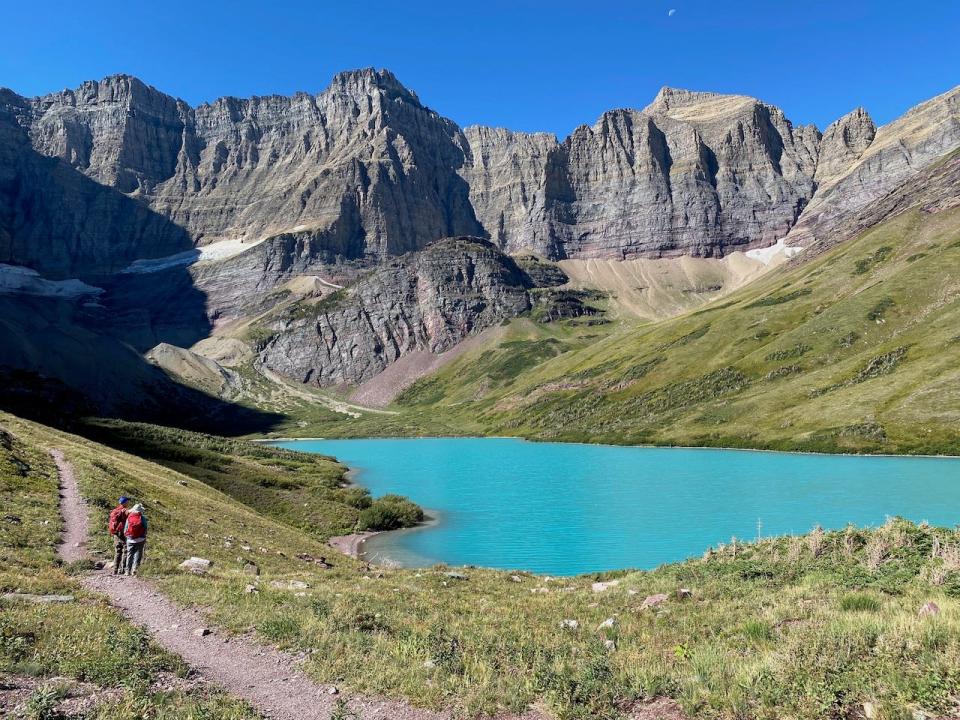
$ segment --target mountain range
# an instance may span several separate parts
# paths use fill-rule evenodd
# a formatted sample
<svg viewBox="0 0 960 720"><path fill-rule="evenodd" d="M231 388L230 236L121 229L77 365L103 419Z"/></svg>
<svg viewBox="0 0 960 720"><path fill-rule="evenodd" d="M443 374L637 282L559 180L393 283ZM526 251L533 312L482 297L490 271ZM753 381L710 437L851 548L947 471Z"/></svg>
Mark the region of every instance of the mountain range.
<svg viewBox="0 0 960 720"><path fill-rule="evenodd" d="M959 202L953 159L960 144L960 87L930 100L879 129L861 107L823 129L793 125L780 109L753 98L664 88L645 109L614 109L565 138L485 127L462 128L427 107L390 72L369 69L341 73L319 94L222 99L195 107L123 74L34 99L0 90L0 322L8 340L0 351L0 367L71 387L100 409L138 413L203 400L195 417L209 417L208 399L227 417L243 402L249 412L283 415L304 399L349 417L392 402L405 390L463 352L465 341L502 351L497 329L518 318L610 337L629 327L688 313L712 301L816 257L918 206L928 215L948 211Z"/></svg>

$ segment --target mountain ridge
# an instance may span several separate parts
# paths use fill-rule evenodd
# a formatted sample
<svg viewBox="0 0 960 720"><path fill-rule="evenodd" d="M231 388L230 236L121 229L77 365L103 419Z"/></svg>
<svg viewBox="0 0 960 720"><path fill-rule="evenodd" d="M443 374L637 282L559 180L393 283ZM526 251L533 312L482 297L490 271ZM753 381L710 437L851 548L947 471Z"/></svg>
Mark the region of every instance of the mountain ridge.
<svg viewBox="0 0 960 720"><path fill-rule="evenodd" d="M130 75L120 74L29 100L4 89L1 102L30 139L31 151L53 159L139 203L189 236L191 245L201 246L224 239L258 241L290 232L306 234L317 251L351 259L376 259L417 249L440 237L464 234L490 237L507 252L534 251L551 258L598 257L722 256L730 251L772 244L792 231L815 196L828 166L831 179L858 161L875 126L865 113L838 119L831 145L812 124L794 126L780 109L750 97L663 87L647 108L607 110L593 125L581 125L562 141L550 133L526 133L482 126L461 127L429 108L390 71L369 68L338 73L323 92L241 98L227 96L193 107ZM30 253L21 248L6 253L8 261L42 270L91 275L98 267L65 259L43 262L58 249ZM159 249L147 243L135 259L158 257ZM81 242L98 247L107 241L89 231ZM797 232L797 243L806 244L810 237Z"/></svg>

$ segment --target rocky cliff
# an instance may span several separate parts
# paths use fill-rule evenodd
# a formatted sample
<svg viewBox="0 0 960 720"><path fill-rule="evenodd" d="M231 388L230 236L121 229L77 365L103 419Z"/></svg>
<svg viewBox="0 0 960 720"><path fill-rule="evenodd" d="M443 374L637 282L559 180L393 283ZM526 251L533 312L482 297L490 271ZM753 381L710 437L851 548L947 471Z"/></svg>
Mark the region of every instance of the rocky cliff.
<svg viewBox="0 0 960 720"><path fill-rule="evenodd" d="M318 386L359 383L373 377L402 356L420 350L438 353L449 349L468 336L531 309L527 291L534 283L516 263L487 241L477 238L453 238L434 243L424 250L394 259L351 287L332 294L314 303L296 304L268 326L271 335L260 350L260 362L272 371Z"/></svg>
<svg viewBox="0 0 960 720"><path fill-rule="evenodd" d="M794 126L778 108L748 97L665 89L644 110L613 110L565 138L482 127L462 129L428 108L387 70L343 72L320 94L222 99L194 108L129 76L115 76L33 100L0 89L0 271L16 276L3 287L59 287L77 277L97 295L69 301L83 310L69 318L142 353L162 342L187 347L221 329L264 316L275 317L261 361L280 374L322 385L362 382L410 351L442 351L476 331L560 296L528 293L532 278L502 253L560 259L615 259L681 256L716 257L781 241L820 250L914 204L946 208L957 199L955 153L960 146L960 87L878 129L864 109L856 109L821 132L811 126ZM289 289L296 283L349 286L333 300ZM293 293L299 313L275 319ZM437 239L460 234L490 239L438 243ZM35 349L8 355L21 363Z"/></svg>
<svg viewBox="0 0 960 720"><path fill-rule="evenodd" d="M482 127L463 130L425 106L388 71L341 72L321 94L222 99L193 108L129 76L114 76L30 101L6 90L0 97L0 151L5 157L0 194L0 259L60 275L111 272L135 259L152 258L224 240L279 239L270 252L308 263L363 259L369 263L425 246L440 237L461 234L486 236L507 252L532 251L551 258L607 258L723 255L734 249L769 245L792 231L801 244L830 228L814 229L821 220L876 197L958 144L955 90L878 131L864 110L854 111L829 127L822 138L814 126L794 126L778 108L748 97L665 89L643 110L612 110L564 139Z"/></svg>
<svg viewBox="0 0 960 720"><path fill-rule="evenodd" d="M456 125L425 107L387 71L364 70L337 75L328 89L317 96L298 94L292 97L224 98L194 109L128 76L116 76L30 101L8 93L0 104L17 121L37 154L60 161L58 167L71 168L137 202L188 234L193 244L202 245L222 239L260 239L289 232L309 235L327 250L349 258L400 254L447 235L483 233L470 206L466 184L456 171L463 162L464 137ZM85 256L104 255L113 244L102 233L90 232L75 239ZM16 253L38 269L45 264L39 254ZM94 208L88 216L93 224L108 220L107 213ZM163 251L148 245L143 247L140 258L159 257ZM78 262L74 271L89 272L89 265Z"/></svg>
<svg viewBox="0 0 960 720"><path fill-rule="evenodd" d="M830 126L824 136L817 191L815 196L787 237L788 243L797 245L832 244L850 237L843 229L851 226L849 221L868 210L869 206L909 183L960 147L960 86L914 108L898 119L876 130L864 111L855 111Z"/></svg>
<svg viewBox="0 0 960 720"><path fill-rule="evenodd" d="M813 126L794 128L780 110L750 98L664 89L644 111L618 110L605 113L593 127L581 126L561 144L549 135L527 135L475 127L466 131L470 152L462 173L470 186L471 199L482 224L501 246L511 251L531 249L551 257L606 258L677 255L718 256L732 249L769 244L786 234L813 194L820 137Z"/></svg>

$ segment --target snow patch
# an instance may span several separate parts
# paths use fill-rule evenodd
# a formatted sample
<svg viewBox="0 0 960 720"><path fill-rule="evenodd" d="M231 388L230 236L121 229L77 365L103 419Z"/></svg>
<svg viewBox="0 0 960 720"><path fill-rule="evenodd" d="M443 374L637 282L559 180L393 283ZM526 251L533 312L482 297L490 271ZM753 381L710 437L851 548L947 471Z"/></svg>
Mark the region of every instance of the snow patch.
<svg viewBox="0 0 960 720"><path fill-rule="evenodd" d="M43 277L35 270L26 267L4 264L0 264L0 294L17 294L52 297L73 298L88 295L99 295L105 291L101 288L89 285L78 279L50 280Z"/></svg>
<svg viewBox="0 0 960 720"><path fill-rule="evenodd" d="M257 241L247 241L240 239L232 239L220 241L172 255L159 258L136 260L121 272L125 273L151 273L179 266L187 266L202 262L218 262L236 256L262 243L265 238Z"/></svg>
<svg viewBox="0 0 960 720"><path fill-rule="evenodd" d="M778 254L782 253L784 257L788 259L802 252L803 248L787 246L784 238L781 238L773 245L763 248L752 249L745 252L746 257L760 261L765 265L769 265Z"/></svg>

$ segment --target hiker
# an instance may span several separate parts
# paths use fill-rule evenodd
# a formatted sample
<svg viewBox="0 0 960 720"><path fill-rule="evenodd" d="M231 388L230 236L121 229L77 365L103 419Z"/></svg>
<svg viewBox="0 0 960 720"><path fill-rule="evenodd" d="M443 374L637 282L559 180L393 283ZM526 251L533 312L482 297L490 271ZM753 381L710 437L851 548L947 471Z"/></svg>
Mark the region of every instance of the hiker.
<svg viewBox="0 0 960 720"><path fill-rule="evenodd" d="M114 553L113 574L118 576L126 567L126 539L124 533L128 512L129 499L125 496L120 496L117 507L110 511L108 529L114 544Z"/></svg>
<svg viewBox="0 0 960 720"><path fill-rule="evenodd" d="M124 529L124 535L126 539L126 575L135 576L143 558L147 534L147 521L144 514L144 506L138 502L128 514Z"/></svg>

